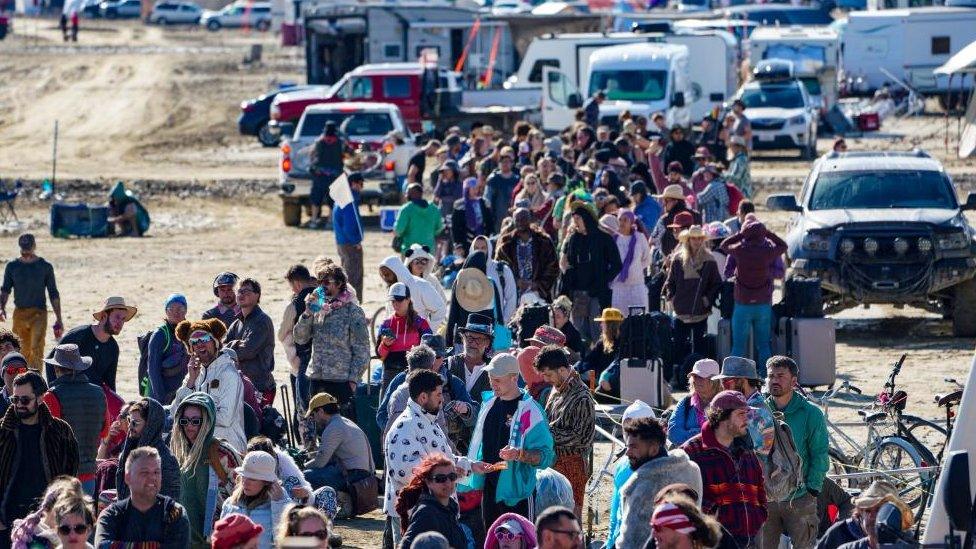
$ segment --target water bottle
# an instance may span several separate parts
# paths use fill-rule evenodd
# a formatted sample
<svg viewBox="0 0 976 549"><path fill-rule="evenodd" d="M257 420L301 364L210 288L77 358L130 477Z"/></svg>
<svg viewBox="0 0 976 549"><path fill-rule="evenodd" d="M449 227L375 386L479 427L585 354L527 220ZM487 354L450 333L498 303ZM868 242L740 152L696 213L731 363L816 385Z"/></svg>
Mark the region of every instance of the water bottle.
<svg viewBox="0 0 976 549"><path fill-rule="evenodd" d="M325 296L324 291L322 287L318 287L313 291L313 295L316 297L316 300L310 303L308 307L311 313L315 314L322 310L324 306L325 300Z"/></svg>

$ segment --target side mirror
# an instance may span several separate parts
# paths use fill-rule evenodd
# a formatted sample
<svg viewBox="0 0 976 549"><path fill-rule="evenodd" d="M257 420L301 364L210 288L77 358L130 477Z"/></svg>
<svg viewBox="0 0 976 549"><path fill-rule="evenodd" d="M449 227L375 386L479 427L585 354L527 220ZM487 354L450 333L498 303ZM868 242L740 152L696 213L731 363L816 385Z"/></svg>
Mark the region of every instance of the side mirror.
<svg viewBox="0 0 976 549"><path fill-rule="evenodd" d="M577 109L583 107L583 101L581 95L578 93L573 93L568 96L567 101L567 106L572 109Z"/></svg>
<svg viewBox="0 0 976 549"><path fill-rule="evenodd" d="M961 208L963 210L976 210L976 193L969 193L964 204Z"/></svg>
<svg viewBox="0 0 976 549"><path fill-rule="evenodd" d="M766 207L771 210L798 212L802 211L801 207L798 204L794 195L790 194L775 194L768 197L766 203Z"/></svg>
<svg viewBox="0 0 976 549"><path fill-rule="evenodd" d="M957 531L968 532L971 524L972 504L970 485L969 460L968 451L962 450L951 451L945 462L940 481L942 483L943 503L947 513L949 522L953 530Z"/></svg>
<svg viewBox="0 0 976 549"><path fill-rule="evenodd" d="M684 92L675 92L672 99L672 106L681 108L685 106L685 97Z"/></svg>

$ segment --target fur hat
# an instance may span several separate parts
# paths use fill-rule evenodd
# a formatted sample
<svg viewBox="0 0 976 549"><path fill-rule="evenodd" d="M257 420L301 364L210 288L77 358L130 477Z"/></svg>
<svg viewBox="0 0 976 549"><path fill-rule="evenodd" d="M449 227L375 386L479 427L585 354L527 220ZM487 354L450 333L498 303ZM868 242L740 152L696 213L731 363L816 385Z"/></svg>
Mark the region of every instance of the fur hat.
<svg viewBox="0 0 976 549"><path fill-rule="evenodd" d="M178 340L187 345L191 334L196 331L204 331L210 333L219 344L228 330L222 321L216 318L209 319L194 321L184 320L177 325L175 329L175 335Z"/></svg>

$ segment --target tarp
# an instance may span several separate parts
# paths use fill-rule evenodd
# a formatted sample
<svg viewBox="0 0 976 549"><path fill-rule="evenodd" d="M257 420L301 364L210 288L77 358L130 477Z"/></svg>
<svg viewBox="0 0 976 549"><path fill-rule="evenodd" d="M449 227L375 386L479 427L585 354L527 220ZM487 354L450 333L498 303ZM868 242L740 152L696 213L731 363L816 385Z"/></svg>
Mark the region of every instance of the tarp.
<svg viewBox="0 0 976 549"><path fill-rule="evenodd" d="M976 72L976 41L974 41L953 56L944 64L934 70L934 74L939 74L948 75L961 72Z"/></svg>

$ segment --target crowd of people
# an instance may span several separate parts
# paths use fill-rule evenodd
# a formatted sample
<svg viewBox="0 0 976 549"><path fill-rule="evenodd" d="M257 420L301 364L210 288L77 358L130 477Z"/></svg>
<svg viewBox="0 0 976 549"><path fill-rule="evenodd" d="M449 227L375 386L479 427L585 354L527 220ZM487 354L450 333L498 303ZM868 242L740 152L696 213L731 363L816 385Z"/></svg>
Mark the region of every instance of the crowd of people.
<svg viewBox="0 0 976 549"><path fill-rule="evenodd" d="M773 280L782 276L783 241L762 224L752 204L748 165L749 123L739 104L724 121L708 120L693 141L680 126L666 127L663 117L620 116L618 131L590 121L591 104L580 111L578 123L553 140L521 122L508 140L488 126L450 130L441 142L431 142L410 159L392 254L373 270L386 283L387 312L372 343L362 305L362 230L357 206L363 177L351 172L331 189L333 231L342 254L288 267L284 276L292 295L277 324L261 307L262 285L257 279L221 272L211 283L216 303L198 319L189 319L185 296L173 293L162 302L162 325L139 338L139 398L125 400L118 394L119 334L139 311L122 297L108 297L87 323L61 334L61 310L53 266L37 255L33 236L20 237L21 256L7 264L0 293L0 320L11 293L14 297L13 331L1 330L0 519L2 546L129 547L285 548L290 537L311 538L311 546L338 545L334 521L379 509L385 518L384 547L582 548L584 511L600 402L620 403L620 365L627 343L620 327L632 316L663 310L672 328L666 369L674 390L691 389L666 413L636 400L619 416L627 456L614 469L607 548L775 548L786 535L795 547L878 547L873 522L879 505L896 504L911 518L890 484L878 482L853 502L827 480L827 432L822 412L795 389L801 364L769 351ZM732 353L720 363L707 343L707 324L725 284L732 284ZM274 407L278 384L273 375L277 344L287 359L294 417L284 418ZM376 380L381 395L374 417L363 417L364 385ZM54 310L59 344L44 357L48 300ZM823 521L827 504L840 509L838 522Z"/></svg>

